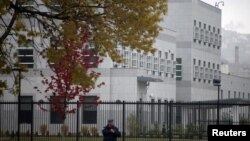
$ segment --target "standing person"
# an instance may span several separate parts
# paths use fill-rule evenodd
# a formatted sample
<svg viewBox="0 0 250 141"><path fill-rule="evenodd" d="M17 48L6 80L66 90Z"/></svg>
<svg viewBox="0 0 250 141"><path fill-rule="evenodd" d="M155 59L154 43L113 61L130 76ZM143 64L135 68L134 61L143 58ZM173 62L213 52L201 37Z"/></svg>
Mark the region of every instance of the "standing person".
<svg viewBox="0 0 250 141"><path fill-rule="evenodd" d="M117 137L121 137L121 134L117 127L114 125L114 121L113 119L109 119L108 122L108 123L104 128L102 131L103 135L103 141L116 141Z"/></svg>

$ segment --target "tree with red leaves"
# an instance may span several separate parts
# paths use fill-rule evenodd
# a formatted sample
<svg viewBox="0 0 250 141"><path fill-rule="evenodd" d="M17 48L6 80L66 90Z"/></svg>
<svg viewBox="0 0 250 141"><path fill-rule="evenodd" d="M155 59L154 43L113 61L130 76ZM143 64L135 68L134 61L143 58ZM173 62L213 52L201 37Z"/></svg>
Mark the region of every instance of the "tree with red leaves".
<svg viewBox="0 0 250 141"><path fill-rule="evenodd" d="M75 39L65 38L68 36L62 36L63 45L61 49L58 43L54 43L54 47L52 47L43 51L47 58L49 58L48 63L50 67L54 74L53 76L47 77L41 72L41 76L43 77L42 84L48 86L43 92L36 87L34 87L38 92L42 94L46 94L45 98L53 104L53 111L58 113L65 118L67 113L74 113L84 101L85 96L93 89L95 88L95 84L97 79L100 74L94 71L90 71L89 69L94 67L103 61L96 55L96 53L94 50L89 48L88 41L91 35L87 28L83 28L79 34L78 39L74 38ZM68 102L73 100L79 101L77 107L69 109ZM104 82L96 86L99 87L104 84ZM40 106L42 110L49 111L43 108ZM95 102L97 103L98 97ZM53 95L47 95L52 94Z"/></svg>

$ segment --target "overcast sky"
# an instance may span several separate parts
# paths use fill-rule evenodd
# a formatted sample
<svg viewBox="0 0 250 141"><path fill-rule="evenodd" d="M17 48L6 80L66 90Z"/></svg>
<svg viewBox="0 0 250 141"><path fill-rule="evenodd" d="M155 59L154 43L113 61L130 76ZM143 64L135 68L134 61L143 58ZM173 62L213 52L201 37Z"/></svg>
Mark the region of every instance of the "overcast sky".
<svg viewBox="0 0 250 141"><path fill-rule="evenodd" d="M222 27L226 29L236 31L240 33L245 33L250 34L250 0L223 0L224 1L224 5L223 7L221 3L219 6L222 10ZM215 5L215 3L221 1L221 0L201 0L212 5Z"/></svg>

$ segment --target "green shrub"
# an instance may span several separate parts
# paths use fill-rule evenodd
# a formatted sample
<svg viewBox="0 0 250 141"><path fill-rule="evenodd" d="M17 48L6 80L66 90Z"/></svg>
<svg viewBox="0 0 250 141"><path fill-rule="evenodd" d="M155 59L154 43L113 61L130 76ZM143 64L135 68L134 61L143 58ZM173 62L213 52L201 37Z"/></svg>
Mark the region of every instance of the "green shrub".
<svg viewBox="0 0 250 141"><path fill-rule="evenodd" d="M5 133L5 136L9 137L10 135L10 133L8 129Z"/></svg>
<svg viewBox="0 0 250 141"><path fill-rule="evenodd" d="M69 128L68 125L64 124L61 126L61 131L63 136L67 136Z"/></svg>
<svg viewBox="0 0 250 141"><path fill-rule="evenodd" d="M154 123L153 129L149 130L148 133L150 137L160 137L161 135L160 127L158 123Z"/></svg>
<svg viewBox="0 0 250 141"><path fill-rule="evenodd" d="M188 124L187 126L186 124L185 134L185 138L192 139L193 139L196 134L197 136L197 130L196 126L192 124Z"/></svg>
<svg viewBox="0 0 250 141"><path fill-rule="evenodd" d="M136 118L137 117L133 114L130 114L127 119L128 127L129 136L134 137L139 135L140 133L140 125Z"/></svg>
<svg viewBox="0 0 250 141"><path fill-rule="evenodd" d="M246 125L250 124L249 120L246 118L240 118L239 123L241 125Z"/></svg>
<svg viewBox="0 0 250 141"><path fill-rule="evenodd" d="M99 136L98 133L98 131L96 127L92 127L91 126L90 131L93 137L94 136Z"/></svg>
<svg viewBox="0 0 250 141"><path fill-rule="evenodd" d="M81 128L81 132L83 136L89 136L89 128L86 126L82 126Z"/></svg>

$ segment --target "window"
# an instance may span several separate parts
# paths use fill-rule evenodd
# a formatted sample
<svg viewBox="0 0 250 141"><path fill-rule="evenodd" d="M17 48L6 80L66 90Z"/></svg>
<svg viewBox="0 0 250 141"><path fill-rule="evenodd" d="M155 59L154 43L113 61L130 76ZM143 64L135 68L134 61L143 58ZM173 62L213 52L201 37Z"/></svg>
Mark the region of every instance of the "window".
<svg viewBox="0 0 250 141"><path fill-rule="evenodd" d="M218 63L217 65L217 70L221 69L220 68L220 65Z"/></svg>
<svg viewBox="0 0 250 141"><path fill-rule="evenodd" d="M234 98L238 97L236 95L236 91L234 91Z"/></svg>
<svg viewBox="0 0 250 141"><path fill-rule="evenodd" d="M230 99L230 91L228 91L228 99Z"/></svg>
<svg viewBox="0 0 250 141"><path fill-rule="evenodd" d="M196 59L193 59L193 64L196 65Z"/></svg>
<svg viewBox="0 0 250 141"><path fill-rule="evenodd" d="M208 28L209 32L211 30L211 26L209 24Z"/></svg>
<svg viewBox="0 0 250 141"><path fill-rule="evenodd" d="M220 29L218 27L217 32L219 35L220 33Z"/></svg>
<svg viewBox="0 0 250 141"><path fill-rule="evenodd" d="M158 58L156 57L154 57L154 70L156 70L157 72L158 68Z"/></svg>
<svg viewBox="0 0 250 141"><path fill-rule="evenodd" d="M21 96L20 99L20 123L32 123L33 114L32 105L32 96Z"/></svg>
<svg viewBox="0 0 250 141"><path fill-rule="evenodd" d="M94 49L95 48L93 39L89 39L91 40L88 40L88 45L89 43L88 49Z"/></svg>
<svg viewBox="0 0 250 141"><path fill-rule="evenodd" d="M206 67L206 62L204 60L203 65L203 67Z"/></svg>
<svg viewBox="0 0 250 141"><path fill-rule="evenodd" d="M182 74L182 72L180 71L176 71L176 76L181 76Z"/></svg>
<svg viewBox="0 0 250 141"><path fill-rule="evenodd" d="M124 63L124 67L129 67L129 57L130 59L129 51L125 51L124 54L124 61L125 59Z"/></svg>
<svg viewBox="0 0 250 141"><path fill-rule="evenodd" d="M137 67L137 53L132 53L132 67Z"/></svg>
<svg viewBox="0 0 250 141"><path fill-rule="evenodd" d="M177 81L181 81L182 79L182 77L177 77L176 75L176 79Z"/></svg>
<svg viewBox="0 0 250 141"><path fill-rule="evenodd" d="M201 22L199 22L199 26L201 29Z"/></svg>
<svg viewBox="0 0 250 141"><path fill-rule="evenodd" d="M243 96L242 96L244 100L245 96L245 93L243 91Z"/></svg>
<svg viewBox="0 0 250 141"><path fill-rule="evenodd" d="M171 60L174 60L174 54L171 54Z"/></svg>
<svg viewBox="0 0 250 141"><path fill-rule="evenodd" d="M165 60L164 59L160 59L160 71L163 72L165 71Z"/></svg>
<svg viewBox="0 0 250 141"><path fill-rule="evenodd" d="M248 99L250 99L250 93L248 93Z"/></svg>
<svg viewBox="0 0 250 141"><path fill-rule="evenodd" d="M208 68L210 68L210 62L208 62Z"/></svg>
<svg viewBox="0 0 250 141"><path fill-rule="evenodd" d="M64 121L63 115L60 114L54 110L54 106L52 103L50 106L51 109L50 112L51 110L50 115L50 120L51 124L62 124ZM64 103L64 99L60 98L59 100L60 100L62 104ZM52 95L51 99L57 98L53 96Z"/></svg>
<svg viewBox="0 0 250 141"><path fill-rule="evenodd" d="M176 64L182 64L182 58L176 58Z"/></svg>
<svg viewBox="0 0 250 141"><path fill-rule="evenodd" d="M213 27L213 32L215 32L215 27Z"/></svg>
<svg viewBox="0 0 250 141"><path fill-rule="evenodd" d="M98 63L94 63L98 61L98 57L95 52L93 48L88 48L88 51L94 54L93 55L90 59L89 56L89 55L82 56L87 58L85 59L89 59L89 64L92 64L93 65L92 68L97 68L98 67Z"/></svg>
<svg viewBox="0 0 250 141"><path fill-rule="evenodd" d="M96 124L97 122L97 106L95 102L96 102L97 97L95 96L86 96L83 103L82 116L82 124Z"/></svg>
<svg viewBox="0 0 250 141"><path fill-rule="evenodd" d="M213 69L215 69L215 63L213 63Z"/></svg>
<svg viewBox="0 0 250 141"><path fill-rule="evenodd" d="M139 66L140 68L144 68L144 55L142 54L140 54L139 61Z"/></svg>
<svg viewBox="0 0 250 141"><path fill-rule="evenodd" d="M33 49L34 45L33 41L28 41L28 43L26 44L19 45L18 52L18 60L20 63L21 64L27 65L28 68L33 68L34 66L34 54Z"/></svg>
<svg viewBox="0 0 250 141"><path fill-rule="evenodd" d="M162 52L160 51L158 51L158 58L161 58L162 56Z"/></svg>
<svg viewBox="0 0 250 141"><path fill-rule="evenodd" d="M168 59L168 52L165 52L165 59Z"/></svg>
<svg viewBox="0 0 250 141"><path fill-rule="evenodd" d="M199 60L198 63L199 66L201 66L201 60Z"/></svg>
<svg viewBox="0 0 250 141"><path fill-rule="evenodd" d="M182 123L182 119L183 115L182 114L183 112L181 111L183 111L181 106L177 106L176 109L176 124L181 125ZM167 118L166 117L166 119L167 119Z"/></svg>
<svg viewBox="0 0 250 141"><path fill-rule="evenodd" d="M176 65L176 70L182 70L182 66L180 65Z"/></svg>
<svg viewBox="0 0 250 141"><path fill-rule="evenodd" d="M241 98L241 93L239 91L238 96L238 98Z"/></svg>
<svg viewBox="0 0 250 141"><path fill-rule="evenodd" d="M194 20L194 24L196 27L196 20Z"/></svg>
<svg viewBox="0 0 250 141"><path fill-rule="evenodd" d="M151 56L147 56L147 69L150 70L151 70L151 62L152 64L151 60Z"/></svg>
<svg viewBox="0 0 250 141"><path fill-rule="evenodd" d="M206 24L204 24L204 29L206 29Z"/></svg>

